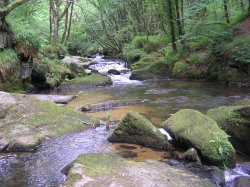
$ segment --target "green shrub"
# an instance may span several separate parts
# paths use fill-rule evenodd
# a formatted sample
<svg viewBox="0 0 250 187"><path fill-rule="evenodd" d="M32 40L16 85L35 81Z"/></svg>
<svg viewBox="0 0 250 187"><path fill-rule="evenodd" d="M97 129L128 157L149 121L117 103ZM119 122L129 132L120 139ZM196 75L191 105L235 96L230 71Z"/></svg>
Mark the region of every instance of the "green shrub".
<svg viewBox="0 0 250 187"><path fill-rule="evenodd" d="M188 43L188 46L191 51L195 51L205 47L206 48L209 44L210 42L211 44L211 41L208 37L204 36L203 37L199 37L194 39Z"/></svg>
<svg viewBox="0 0 250 187"><path fill-rule="evenodd" d="M20 32L15 35L14 36L14 41L16 48L16 49L18 53L22 53L26 55L28 55L35 56L38 52L40 47L40 43L36 36L32 34L33 33L26 31L28 32Z"/></svg>
<svg viewBox="0 0 250 187"><path fill-rule="evenodd" d="M226 54L228 58L232 58L235 63L250 64L250 38L239 38L234 40L228 44L224 45L223 46L222 52Z"/></svg>
<svg viewBox="0 0 250 187"><path fill-rule="evenodd" d="M4 49L4 50L0 52L0 71L5 71L9 70L18 63L18 60L17 55L15 51L10 49Z"/></svg>
<svg viewBox="0 0 250 187"><path fill-rule="evenodd" d="M180 53L178 53L174 52L171 48L171 50L167 48L165 50L165 57L167 61L169 64L173 64L181 59L181 57Z"/></svg>
<svg viewBox="0 0 250 187"><path fill-rule="evenodd" d="M146 56L148 55L141 49L139 49L133 48L135 47L131 44L126 44L123 48L123 55L124 57L130 64L137 61Z"/></svg>
<svg viewBox="0 0 250 187"><path fill-rule="evenodd" d="M176 76L182 76L186 75L186 73L189 69L189 67L186 63L182 62L176 62L173 69L173 75Z"/></svg>
<svg viewBox="0 0 250 187"><path fill-rule="evenodd" d="M197 64L201 63L201 58L199 56L195 55L191 55L187 60L189 64Z"/></svg>

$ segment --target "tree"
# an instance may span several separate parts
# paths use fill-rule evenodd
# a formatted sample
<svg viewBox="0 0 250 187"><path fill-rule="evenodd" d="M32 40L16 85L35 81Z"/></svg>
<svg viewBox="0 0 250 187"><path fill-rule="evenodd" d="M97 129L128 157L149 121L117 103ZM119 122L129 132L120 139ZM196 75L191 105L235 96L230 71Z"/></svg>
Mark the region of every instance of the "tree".
<svg viewBox="0 0 250 187"><path fill-rule="evenodd" d="M8 0L4 0L4 1L0 3L0 39L1 37L0 46L1 48L10 47L12 44L12 33L5 19L6 19L6 16L11 13L14 9L28 1L30 0L15 0L11 2Z"/></svg>
<svg viewBox="0 0 250 187"><path fill-rule="evenodd" d="M228 4L227 0L223 0L224 13L226 20L227 23L230 23L229 15L228 10Z"/></svg>
<svg viewBox="0 0 250 187"><path fill-rule="evenodd" d="M248 0L249 3L248 12L250 16L250 0Z"/></svg>
<svg viewBox="0 0 250 187"><path fill-rule="evenodd" d="M68 0L66 1L66 5L61 13L60 12L61 7L64 1L60 0L50 0L50 41L52 44L52 35L53 35L54 46L56 46L58 45L59 35L59 23L62 19L67 13L69 8L74 2L74 0ZM55 27L52 27L52 23L53 25ZM52 34L53 32L55 34Z"/></svg>
<svg viewBox="0 0 250 187"><path fill-rule="evenodd" d="M168 17L170 25L171 39L171 40L173 51L177 52L177 46L175 42L176 42L175 28L174 19L173 10L173 6L171 0L167 0L168 12Z"/></svg>

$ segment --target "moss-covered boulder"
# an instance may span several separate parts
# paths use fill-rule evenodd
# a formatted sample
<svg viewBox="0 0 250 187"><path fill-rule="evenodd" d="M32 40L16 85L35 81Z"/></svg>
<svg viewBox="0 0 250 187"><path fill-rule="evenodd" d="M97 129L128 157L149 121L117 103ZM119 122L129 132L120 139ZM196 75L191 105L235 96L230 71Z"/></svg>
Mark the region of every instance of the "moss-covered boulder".
<svg viewBox="0 0 250 187"><path fill-rule="evenodd" d="M185 145L196 148L200 152L203 159L208 162L219 166L223 166L231 168L235 166L235 150L231 144L228 140L228 135L222 130L219 127L215 121L209 117L195 110L189 109L184 109L179 111L163 123L165 129L172 134L175 139Z"/></svg>
<svg viewBox="0 0 250 187"><path fill-rule="evenodd" d="M114 132L110 135L108 139L110 142L127 143L142 145L148 147L158 148L162 149L169 150L173 149L172 145L170 144L162 133L148 120L139 114L133 112L129 112L120 122L115 129Z"/></svg>
<svg viewBox="0 0 250 187"><path fill-rule="evenodd" d="M132 71L132 73L130 79L141 80L152 79L159 78L163 78L170 75L170 71L169 66L165 61L165 60L159 57L154 57L156 58L144 58L135 63L131 65Z"/></svg>
<svg viewBox="0 0 250 187"><path fill-rule="evenodd" d="M129 187L142 186L159 186L184 187L188 186L197 187L211 187L216 185L212 183L205 179L202 179L196 175L190 172L180 168L176 168L169 165L163 162L156 161L138 162L129 161L112 154L85 154L79 156L71 165L68 173L66 182L64 185L65 187L82 186L94 187L115 186L124 187L131 186Z"/></svg>
<svg viewBox="0 0 250 187"><path fill-rule="evenodd" d="M17 95L9 94L2 92L0 96L5 96L6 100L0 100L1 111L5 112L0 121L0 151L6 151L10 152L15 151L30 151L34 150L39 143L44 139L58 136L69 133L80 131L87 128L89 124L94 124L95 122L92 118L82 113L78 112L73 109L65 107L60 107L53 103L44 101L40 101L34 98L24 95Z"/></svg>
<svg viewBox="0 0 250 187"><path fill-rule="evenodd" d="M250 155L250 137L249 139L250 131L250 105L245 105L247 106L239 106L221 107L214 109L208 110L207 115L214 119L222 129L226 131L230 136L229 140L230 140L233 145L234 145L235 149L248 155Z"/></svg>
<svg viewBox="0 0 250 187"><path fill-rule="evenodd" d="M112 85L112 81L110 77L98 74L93 74L91 75L82 77L78 77L71 80L63 83L62 86L73 85L77 85L94 86L99 86Z"/></svg>

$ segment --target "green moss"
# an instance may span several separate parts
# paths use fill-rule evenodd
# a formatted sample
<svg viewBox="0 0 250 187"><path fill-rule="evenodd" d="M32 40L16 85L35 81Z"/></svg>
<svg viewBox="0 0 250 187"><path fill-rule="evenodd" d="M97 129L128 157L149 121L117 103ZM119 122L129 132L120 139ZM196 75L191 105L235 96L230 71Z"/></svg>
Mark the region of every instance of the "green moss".
<svg viewBox="0 0 250 187"><path fill-rule="evenodd" d="M189 109L183 109L178 112L167 120L164 124L166 129L171 132L177 140L190 146L194 146L196 148L201 151L202 156L210 162L214 164L217 164L221 166L225 165L227 167L235 167L235 153L234 149L228 140L228 136L224 131L220 129L216 122L212 119L208 117L197 111ZM223 141L215 141L215 133L218 138ZM221 151L222 146L225 151ZM220 154L223 152L225 154Z"/></svg>
<svg viewBox="0 0 250 187"><path fill-rule="evenodd" d="M84 57L80 57L79 60L83 62L88 62L90 60L88 58Z"/></svg>
<svg viewBox="0 0 250 187"><path fill-rule="evenodd" d="M167 76L171 74L170 73L169 67L164 60L164 58L152 55L155 57L145 58L144 58L135 63L131 66L132 68L132 72L131 79L137 79L141 80L158 78L162 78Z"/></svg>
<svg viewBox="0 0 250 187"><path fill-rule="evenodd" d="M6 72L8 70L12 69L12 67L15 67L17 63L19 63L16 52L14 50L8 49L6 49L0 52L0 69L1 73L2 71Z"/></svg>
<svg viewBox="0 0 250 187"><path fill-rule="evenodd" d="M148 184L154 184L157 182L161 186L183 187L187 186L198 187L209 187L214 185L206 180L204 180L186 170L178 169L167 164L163 162L152 161L144 162L138 162L128 161L117 156L118 155L97 153L95 154L85 154L78 157L71 165L65 186L69 187L76 186L139 186L148 186Z"/></svg>
<svg viewBox="0 0 250 187"><path fill-rule="evenodd" d="M89 117L83 114L79 113L74 110L70 108L62 107L60 107L53 103L47 102L37 102L36 105L36 110L41 111L31 115L28 119L27 121L28 125L35 129L44 128L53 136L61 135L67 133L74 132L85 129L86 127L87 126L83 123L86 122L91 123L91 120L93 123L93 120Z"/></svg>
<svg viewBox="0 0 250 187"><path fill-rule="evenodd" d="M137 113L129 112L116 127L113 133L108 139L111 142L130 143L142 145L149 147L152 147L164 149L172 149L171 143L170 145L165 138L155 126L148 120L139 114Z"/></svg>
<svg viewBox="0 0 250 187"><path fill-rule="evenodd" d="M231 136L230 140L237 150L239 150L244 153L249 154L250 152L250 144L249 137L250 131L249 127L250 123L250 105L245 105L247 106L240 106L222 107L214 109L208 110L207 115L214 119L222 129L223 129Z"/></svg>
<svg viewBox="0 0 250 187"><path fill-rule="evenodd" d="M88 76L82 77L78 77L69 81L68 81L63 84L68 85L83 85L98 86L111 85L112 83L112 81L110 77L101 75L99 74L93 74Z"/></svg>

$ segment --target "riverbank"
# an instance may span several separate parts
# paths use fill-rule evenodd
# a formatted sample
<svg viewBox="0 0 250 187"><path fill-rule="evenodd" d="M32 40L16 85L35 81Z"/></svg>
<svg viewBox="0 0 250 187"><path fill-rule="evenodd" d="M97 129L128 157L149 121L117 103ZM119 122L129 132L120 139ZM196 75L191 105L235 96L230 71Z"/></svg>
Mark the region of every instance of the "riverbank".
<svg viewBox="0 0 250 187"><path fill-rule="evenodd" d="M95 124L95 120L87 115L77 112L73 109L60 107L50 102L43 101L30 97L26 95L16 94L11 94L4 92L0 92L1 101L0 102L1 111L0 132L1 139L0 140L0 152L19 152L34 151L42 140L58 136L69 133L78 132L87 128L91 125Z"/></svg>

